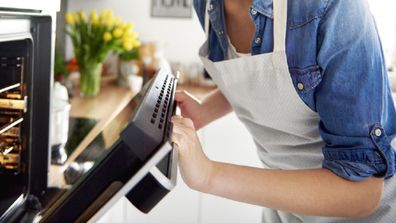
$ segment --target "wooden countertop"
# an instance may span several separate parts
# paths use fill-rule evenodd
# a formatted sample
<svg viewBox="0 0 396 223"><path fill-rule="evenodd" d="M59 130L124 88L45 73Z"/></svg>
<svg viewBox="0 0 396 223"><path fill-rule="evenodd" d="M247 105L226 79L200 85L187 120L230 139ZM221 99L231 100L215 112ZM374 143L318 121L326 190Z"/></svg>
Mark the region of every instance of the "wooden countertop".
<svg viewBox="0 0 396 223"><path fill-rule="evenodd" d="M71 105L70 116L72 117L89 118L98 120L97 124L93 128L77 147L74 151L68 158L64 165L51 165L49 176L49 184L53 186L60 186L62 187L66 185L63 178L63 172L84 150L89 144L105 127L127 104L133 97L137 93L131 91L128 89L117 86L114 78L105 78L102 82L102 87L100 93L94 97L80 97L77 89L74 93L76 96L72 97L70 101Z"/></svg>

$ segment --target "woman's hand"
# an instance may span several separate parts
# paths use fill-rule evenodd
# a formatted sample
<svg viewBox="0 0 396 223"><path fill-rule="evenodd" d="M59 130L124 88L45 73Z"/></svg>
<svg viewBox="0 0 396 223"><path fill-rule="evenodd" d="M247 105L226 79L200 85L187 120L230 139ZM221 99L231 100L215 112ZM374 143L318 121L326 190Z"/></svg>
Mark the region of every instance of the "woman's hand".
<svg viewBox="0 0 396 223"><path fill-rule="evenodd" d="M197 130L204 126L205 124L202 117L205 113L202 103L197 99L187 92L185 91L177 91L175 95L175 99L178 103L179 108L180 107L182 116L190 119L193 121L194 125Z"/></svg>
<svg viewBox="0 0 396 223"><path fill-rule="evenodd" d="M179 165L181 174L184 181L190 188L201 191L204 187L205 189L209 183L213 167L213 163L206 156L203 152L192 120L181 116L172 116L173 129L173 133L171 138L174 144L174 148L178 150Z"/></svg>

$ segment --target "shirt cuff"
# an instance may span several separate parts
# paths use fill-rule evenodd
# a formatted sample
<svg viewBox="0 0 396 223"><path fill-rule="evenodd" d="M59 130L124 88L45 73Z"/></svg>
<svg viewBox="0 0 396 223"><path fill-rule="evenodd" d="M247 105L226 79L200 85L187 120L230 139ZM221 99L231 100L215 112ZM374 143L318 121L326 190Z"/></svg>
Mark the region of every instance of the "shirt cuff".
<svg viewBox="0 0 396 223"><path fill-rule="evenodd" d="M331 171L335 174L345 179L352 181L360 181L372 176L377 177L383 177L386 179L392 177L395 172L395 163L396 156L394 148L392 148L391 143L392 137L387 137L384 130L379 125L375 125L370 132L370 136L376 148L347 149L349 148L328 148L326 145L323 149L324 158L323 164L323 168L329 169Z"/></svg>

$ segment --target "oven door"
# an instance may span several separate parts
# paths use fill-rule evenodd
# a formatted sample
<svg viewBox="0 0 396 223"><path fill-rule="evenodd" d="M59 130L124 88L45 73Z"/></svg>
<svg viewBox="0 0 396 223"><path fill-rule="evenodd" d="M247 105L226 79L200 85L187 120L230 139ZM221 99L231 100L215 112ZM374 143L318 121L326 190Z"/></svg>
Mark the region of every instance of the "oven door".
<svg viewBox="0 0 396 223"><path fill-rule="evenodd" d="M122 141L117 141L109 153L96 163L86 175L80 179L66 192L38 216L34 220L34 222L52 222L56 223L69 222L95 222L101 218L121 197L126 196L137 208L146 213L152 209L176 184L177 172L177 154L169 142L165 142L150 159L143 163Z"/></svg>
<svg viewBox="0 0 396 223"><path fill-rule="evenodd" d="M164 126L164 140L147 159L143 160L137 156L145 148L132 148L124 142L120 136L121 131L130 131L126 127L134 113L146 95L148 95L146 87L128 103L118 115L103 128L76 159L80 163L76 166L71 165L66 169L58 173L64 176L70 187L61 194L51 200L36 218L34 222L52 222L57 223L68 222L95 222L122 197L126 196L138 209L145 213L149 212L176 184L177 172L177 154L168 139L171 128ZM181 114L175 103L171 99L168 120L175 114ZM93 161L93 165L86 172L76 167L84 167ZM176 87L174 83L173 93ZM166 122L168 126L171 122ZM100 154L95 156L91 154Z"/></svg>

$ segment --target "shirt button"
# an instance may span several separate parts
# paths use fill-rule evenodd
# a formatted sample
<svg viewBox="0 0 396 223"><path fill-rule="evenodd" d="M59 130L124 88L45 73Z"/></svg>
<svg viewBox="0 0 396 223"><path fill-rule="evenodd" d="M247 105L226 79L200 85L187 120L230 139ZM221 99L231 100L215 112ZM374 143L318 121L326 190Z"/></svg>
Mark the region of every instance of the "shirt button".
<svg viewBox="0 0 396 223"><path fill-rule="evenodd" d="M257 14L257 10L256 10L253 8L252 7L250 11L252 15L256 15Z"/></svg>
<svg viewBox="0 0 396 223"><path fill-rule="evenodd" d="M214 9L213 4L210 4L208 8L208 11L212 11Z"/></svg>
<svg viewBox="0 0 396 223"><path fill-rule="evenodd" d="M259 37L258 36L255 40L256 45L257 44L260 44L261 42L261 38Z"/></svg>
<svg viewBox="0 0 396 223"><path fill-rule="evenodd" d="M224 33L221 29L218 33L219 36L220 34L220 36L224 34Z"/></svg>
<svg viewBox="0 0 396 223"><path fill-rule="evenodd" d="M375 128L375 134L378 138L379 137L383 134L382 133L381 129L377 128L376 130Z"/></svg>
<svg viewBox="0 0 396 223"><path fill-rule="evenodd" d="M304 85L302 83L299 83L298 82L297 87L300 91L304 89Z"/></svg>

